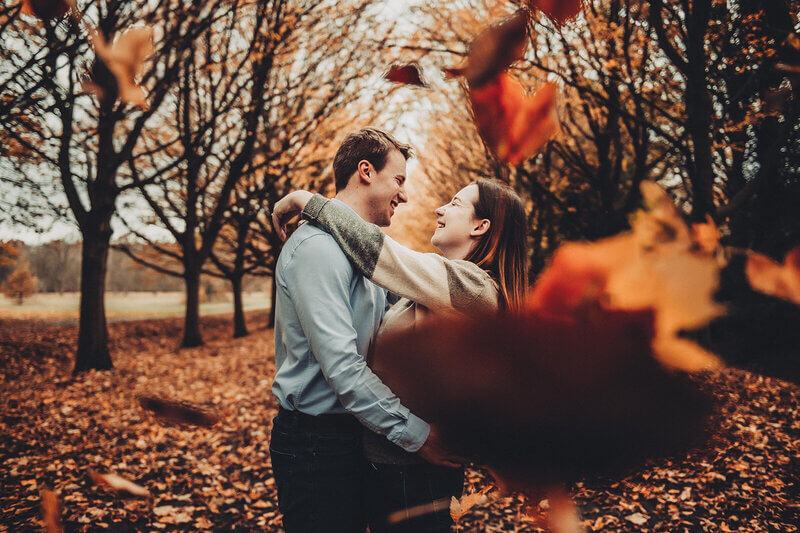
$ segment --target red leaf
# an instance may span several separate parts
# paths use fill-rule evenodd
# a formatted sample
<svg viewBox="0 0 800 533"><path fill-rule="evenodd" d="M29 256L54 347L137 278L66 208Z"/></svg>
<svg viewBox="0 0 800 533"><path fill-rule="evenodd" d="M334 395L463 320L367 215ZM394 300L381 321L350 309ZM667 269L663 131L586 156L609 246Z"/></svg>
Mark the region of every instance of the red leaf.
<svg viewBox="0 0 800 533"><path fill-rule="evenodd" d="M412 63L404 65L393 65L384 76L384 78L395 83L424 87L428 85L422 80L419 66L415 63Z"/></svg>
<svg viewBox="0 0 800 533"><path fill-rule="evenodd" d="M469 49L465 67L444 69L445 74L450 77L464 76L472 87L477 87L490 82L510 65L523 57L528 41L528 10L521 9L511 16L499 23L484 29L472 42Z"/></svg>
<svg viewBox="0 0 800 533"><path fill-rule="evenodd" d="M528 0L527 3L532 10L538 10L543 12L559 25L576 16L580 13L582 6L581 0Z"/></svg>
<svg viewBox="0 0 800 533"><path fill-rule="evenodd" d="M504 71L490 82L480 87L470 87L469 96L479 133L498 158L516 166L531 156L558 131L558 123L555 112L555 102L556 86L551 83L546 83L540 87L530 96L526 95L522 86Z"/></svg>

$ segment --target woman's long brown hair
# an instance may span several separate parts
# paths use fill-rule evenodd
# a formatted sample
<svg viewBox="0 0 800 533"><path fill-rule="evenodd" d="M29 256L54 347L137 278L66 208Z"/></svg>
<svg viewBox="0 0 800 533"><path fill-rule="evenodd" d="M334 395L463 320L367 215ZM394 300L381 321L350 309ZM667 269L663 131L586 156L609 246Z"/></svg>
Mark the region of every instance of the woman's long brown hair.
<svg viewBox="0 0 800 533"><path fill-rule="evenodd" d="M527 288L527 220L522 200L511 187L497 180L489 179L480 179L474 182L479 190L478 199L474 206L477 219L488 219L490 223L489 231L481 235L465 259L475 263L491 274L499 285L501 308L510 311L516 311L522 308Z"/></svg>

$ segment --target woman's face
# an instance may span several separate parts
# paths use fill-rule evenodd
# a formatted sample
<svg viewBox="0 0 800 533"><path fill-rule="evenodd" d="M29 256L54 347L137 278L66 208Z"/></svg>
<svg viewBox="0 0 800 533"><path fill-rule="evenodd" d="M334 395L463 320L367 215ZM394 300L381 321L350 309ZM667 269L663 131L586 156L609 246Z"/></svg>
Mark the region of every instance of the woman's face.
<svg viewBox="0 0 800 533"><path fill-rule="evenodd" d="M489 221L485 219L481 220L476 218L474 206L477 202L479 197L479 190L477 184L470 184L459 191L450 202L436 209L437 221L437 226L431 240L431 244L438 248L447 259L463 259L470 251L476 238L486 232L489 226Z"/></svg>

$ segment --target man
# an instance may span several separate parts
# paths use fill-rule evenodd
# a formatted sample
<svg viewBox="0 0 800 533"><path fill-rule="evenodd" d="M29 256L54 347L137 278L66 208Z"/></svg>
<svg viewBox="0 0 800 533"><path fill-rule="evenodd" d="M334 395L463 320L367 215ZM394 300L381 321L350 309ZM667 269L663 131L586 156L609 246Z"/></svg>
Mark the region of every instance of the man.
<svg viewBox="0 0 800 533"><path fill-rule="evenodd" d="M331 236L310 224L304 224L285 243L276 267L275 377L272 389L279 404L279 413L273 422L270 449L281 512L287 532L339 531L348 533L365 531L362 474L365 463L361 449L362 424L410 452L418 452L429 461L438 461L438 445L427 423L412 414L366 365L365 355L377 332L387 306L387 293L356 272ZM396 207L407 200L405 191L406 163L412 152L411 147L372 127L349 134L338 149L333 165L337 192L336 199L367 221L388 227Z"/></svg>

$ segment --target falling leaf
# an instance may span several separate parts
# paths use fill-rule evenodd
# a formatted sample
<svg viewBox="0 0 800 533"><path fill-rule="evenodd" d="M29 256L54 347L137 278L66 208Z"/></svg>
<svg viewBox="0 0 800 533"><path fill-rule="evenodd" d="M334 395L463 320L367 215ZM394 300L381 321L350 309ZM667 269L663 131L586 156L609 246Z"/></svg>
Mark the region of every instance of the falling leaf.
<svg viewBox="0 0 800 533"><path fill-rule="evenodd" d="M692 225L692 241L703 251L709 253L713 253L719 249L719 245L720 233L718 228L710 215L707 215L705 223L696 223Z"/></svg>
<svg viewBox="0 0 800 533"><path fill-rule="evenodd" d="M551 493L548 499L550 503L550 509L548 515L548 520L549 530L553 533L583 533L585 529L580 518L580 513L575 503L569 495L563 490L558 490Z"/></svg>
<svg viewBox="0 0 800 533"><path fill-rule="evenodd" d="M428 86L422 79L419 66L415 63L410 64L402 65L392 65L389 70L384 76L384 78L395 83L424 87Z"/></svg>
<svg viewBox="0 0 800 533"><path fill-rule="evenodd" d="M136 79L139 75L145 60L153 51L152 37L154 32L151 27L135 27L122 32L111 45L107 44L104 36L97 30L91 31L91 39L97 55L117 81L117 89L116 93L119 100L140 107L147 107L146 94L143 88L137 85ZM94 79L94 83L105 89L101 80Z"/></svg>
<svg viewBox="0 0 800 533"><path fill-rule="evenodd" d="M167 400L145 395L140 395L138 399L143 408L154 413L155 416L169 422L186 424L204 427L210 427L219 422L219 416L215 413L205 410L184 402L179 402Z"/></svg>
<svg viewBox="0 0 800 533"><path fill-rule="evenodd" d="M452 518L456 523L472 508L476 505L484 503L489 500L484 495L494 487L489 486L478 492L464 495L459 499L452 497L450 504L450 514Z"/></svg>
<svg viewBox="0 0 800 533"><path fill-rule="evenodd" d="M778 263L770 258L761 254L753 253L748 256L746 267L746 275L753 289L766 294L790 301L800 306L800 245L787 253L782 264Z"/></svg>
<svg viewBox="0 0 800 533"><path fill-rule="evenodd" d="M656 319L656 334L653 340L654 353L664 363L672 367L689 371L719 367L719 359L688 340L679 337L680 331L702 327L725 310L714 301L719 275L719 266L714 258L696 250L688 228L665 191L653 183L646 182L641 185L646 208L633 216L631 231L592 243L566 243L556 251L548 268L541 274L528 299L529 308L562 317L577 316L596 305L621 310L653 309Z"/></svg>
<svg viewBox="0 0 800 533"><path fill-rule="evenodd" d="M564 318L532 310L520 315L462 317L438 316L409 332L379 339L376 349L375 371L412 411L438 428L448 452L488 466L509 489L526 490L597 473L619 472L639 464L646 458L683 451L703 437L711 400L683 378L664 368L653 355L651 342L656 331L653 311L613 311L596 307L582 317Z"/></svg>
<svg viewBox="0 0 800 533"><path fill-rule="evenodd" d="M63 532L62 514L60 501L56 493L48 489L43 489L40 491L41 503L42 517L47 533L59 533Z"/></svg>
<svg viewBox="0 0 800 533"><path fill-rule="evenodd" d="M559 25L578 15L581 10L582 4L581 0L527 0L528 6L533 10L540 10Z"/></svg>
<svg viewBox="0 0 800 533"><path fill-rule="evenodd" d="M479 87L490 82L499 74L507 69L510 65L523 57L528 41L528 10L521 9L511 16L497 24L491 25L480 33L472 42L468 52L465 67L445 69L445 73L450 76L464 76L469 83L471 87Z"/></svg>
<svg viewBox="0 0 800 533"><path fill-rule="evenodd" d="M69 10L75 8L74 0L22 0L22 4L21 11L23 14L35 16L42 20L51 20L61 18L67 14Z"/></svg>
<svg viewBox="0 0 800 533"><path fill-rule="evenodd" d="M558 131L558 123L555 112L555 102L556 86L551 83L545 83L530 96L526 95L522 86L508 74L504 72L495 77L491 82L476 88L470 87L469 96L478 130L485 142L499 158L514 166L518 165L531 156Z"/></svg>
<svg viewBox="0 0 800 533"><path fill-rule="evenodd" d="M96 484L105 486L110 488L114 491L120 493L126 493L135 496L142 497L146 497L150 496L150 492L145 488L118 475L111 473L99 473L90 469L90 476Z"/></svg>

